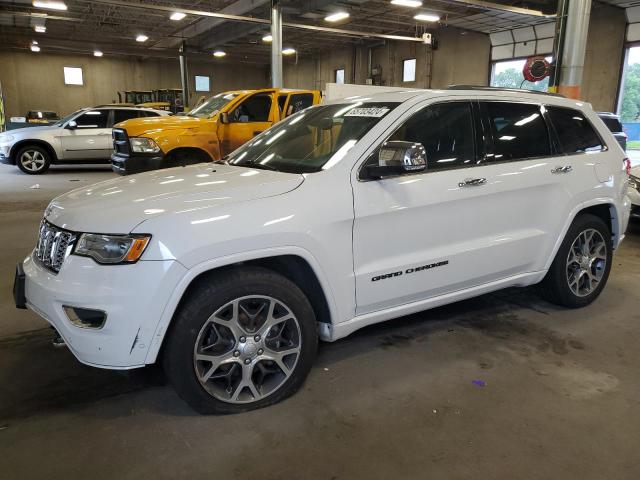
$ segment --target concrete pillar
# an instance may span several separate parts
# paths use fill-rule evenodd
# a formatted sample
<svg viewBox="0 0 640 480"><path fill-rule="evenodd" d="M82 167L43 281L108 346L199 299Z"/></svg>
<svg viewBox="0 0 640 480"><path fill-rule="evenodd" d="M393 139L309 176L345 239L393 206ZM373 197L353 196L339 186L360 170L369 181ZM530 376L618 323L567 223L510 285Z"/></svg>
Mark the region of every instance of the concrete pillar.
<svg viewBox="0 0 640 480"><path fill-rule="evenodd" d="M186 53L186 42L183 41L179 51L180 72L183 97L183 107L185 112L189 106L189 92L188 73Z"/></svg>
<svg viewBox="0 0 640 480"><path fill-rule="evenodd" d="M282 88L283 84L282 48L282 21L281 10L279 0L272 0L271 17L271 33L272 37L271 48L271 71L272 87L277 88Z"/></svg>
<svg viewBox="0 0 640 480"><path fill-rule="evenodd" d="M560 60L560 68L558 92L570 98L579 99L581 95L581 88L583 73L591 6L591 0L568 0L566 20L562 23L564 30L559 33L562 39L562 54Z"/></svg>

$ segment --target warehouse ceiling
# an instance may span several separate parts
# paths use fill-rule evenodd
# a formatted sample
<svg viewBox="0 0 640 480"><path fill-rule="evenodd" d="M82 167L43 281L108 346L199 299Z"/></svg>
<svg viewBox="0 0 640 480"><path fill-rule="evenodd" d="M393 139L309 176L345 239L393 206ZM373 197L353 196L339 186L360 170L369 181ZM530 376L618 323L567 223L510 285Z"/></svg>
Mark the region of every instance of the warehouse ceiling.
<svg viewBox="0 0 640 480"><path fill-rule="evenodd" d="M63 0L68 10L58 11L34 7L31 0L0 1L0 48L27 50L33 40L38 41L42 51L91 54L96 48L108 55L127 55L175 58L177 50L184 40L195 55L210 55L214 49L223 49L227 54L223 61L236 61L269 64L270 45L261 40L269 31L270 0L167 1L113 0ZM387 0L281 0L284 21L283 46L295 48L298 56L312 56L338 47L379 44L381 40L370 35L394 35L415 38L427 31L437 34L438 28L453 27L468 31L488 33L554 21L544 14L554 14L556 7L555 1L540 0L491 3L475 0L426 0L419 9L396 5ZM412 17L420 12L439 15L440 21L427 23L417 21ZM324 20L327 15L339 11L349 13L349 17L333 24ZM256 21L239 21L207 15L223 14L239 17L249 17ZM170 20L171 11L182 11L188 14L178 22ZM330 27L339 31L309 31L304 26ZM135 41L140 33L149 38L143 43ZM540 11L535 16L520 9L530 9ZM45 33L35 33L36 26L47 28Z"/></svg>

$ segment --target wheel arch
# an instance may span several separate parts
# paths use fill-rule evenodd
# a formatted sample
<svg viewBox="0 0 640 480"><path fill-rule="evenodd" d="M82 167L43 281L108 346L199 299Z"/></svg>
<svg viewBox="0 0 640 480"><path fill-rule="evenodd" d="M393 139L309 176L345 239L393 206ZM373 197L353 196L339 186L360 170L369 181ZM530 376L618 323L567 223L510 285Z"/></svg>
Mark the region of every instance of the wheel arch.
<svg viewBox="0 0 640 480"><path fill-rule="evenodd" d="M30 145L34 145L43 148L48 152L51 157L51 162L54 163L58 160L58 158L54 148L50 143L44 140L34 139L25 139L17 142L12 146L10 152L9 157L12 164L17 165L17 160L16 156L18 151L24 147Z"/></svg>
<svg viewBox="0 0 640 480"><path fill-rule="evenodd" d="M172 297L169 301L157 326L145 360L146 364L154 363L161 354L165 339L172 326L175 316L184 302L188 300L189 295L200 282L206 281L210 276L223 274L226 270L251 266L259 266L271 270L284 276L298 285L309 300L314 311L318 322L327 326L331 324L336 317L333 295L321 269L313 257L305 251L293 251L288 249L280 253L271 252L240 259L227 257L214 263L205 262L190 269L181 282L176 288Z"/></svg>
<svg viewBox="0 0 640 480"><path fill-rule="evenodd" d="M191 153L199 156L207 159L207 161L211 161L215 160L211 154L211 153L202 148L193 146L177 146L165 153L165 158L169 158L169 157L184 153Z"/></svg>

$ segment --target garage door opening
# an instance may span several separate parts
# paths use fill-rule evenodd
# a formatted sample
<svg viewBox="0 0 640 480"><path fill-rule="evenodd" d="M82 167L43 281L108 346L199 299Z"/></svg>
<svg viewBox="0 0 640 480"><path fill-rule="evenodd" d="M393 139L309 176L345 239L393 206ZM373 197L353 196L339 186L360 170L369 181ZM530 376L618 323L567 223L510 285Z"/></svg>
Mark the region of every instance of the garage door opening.
<svg viewBox="0 0 640 480"><path fill-rule="evenodd" d="M492 62L490 85L494 87L509 88L520 88L545 92L548 91L549 79L548 77L541 81L537 82L530 82L525 80L523 74L523 69L527 59L522 59L517 59ZM544 57L551 63L553 57Z"/></svg>
<svg viewBox="0 0 640 480"><path fill-rule="evenodd" d="M620 94L617 113L620 115L623 126L628 136L627 150L640 150L640 45L636 46L632 46L626 49L624 66L620 88Z"/></svg>

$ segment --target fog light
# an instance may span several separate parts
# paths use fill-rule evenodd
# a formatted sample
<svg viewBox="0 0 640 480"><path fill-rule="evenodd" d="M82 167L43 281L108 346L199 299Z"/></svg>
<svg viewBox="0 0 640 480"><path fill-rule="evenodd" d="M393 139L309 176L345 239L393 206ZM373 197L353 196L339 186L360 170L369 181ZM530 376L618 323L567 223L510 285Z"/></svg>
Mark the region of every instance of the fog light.
<svg viewBox="0 0 640 480"><path fill-rule="evenodd" d="M82 328L101 329L104 325L107 317L106 313L100 310L89 309L69 306L63 306L64 311L71 322L75 325Z"/></svg>

